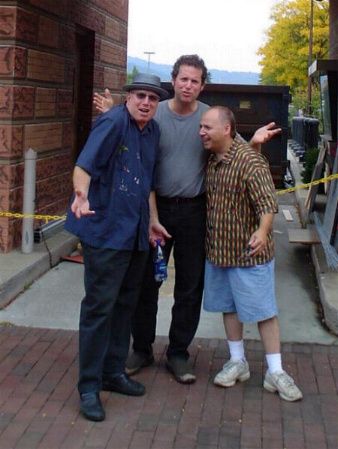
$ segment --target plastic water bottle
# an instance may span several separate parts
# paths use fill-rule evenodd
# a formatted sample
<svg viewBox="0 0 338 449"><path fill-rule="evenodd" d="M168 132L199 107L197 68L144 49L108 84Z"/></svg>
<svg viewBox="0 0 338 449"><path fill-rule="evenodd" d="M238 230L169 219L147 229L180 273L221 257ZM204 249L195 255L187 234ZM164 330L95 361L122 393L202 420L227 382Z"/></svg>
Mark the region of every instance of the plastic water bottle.
<svg viewBox="0 0 338 449"><path fill-rule="evenodd" d="M160 240L156 240L156 245L154 259L154 276L156 281L159 282L165 281L167 278L167 266L163 253L162 248L160 244Z"/></svg>

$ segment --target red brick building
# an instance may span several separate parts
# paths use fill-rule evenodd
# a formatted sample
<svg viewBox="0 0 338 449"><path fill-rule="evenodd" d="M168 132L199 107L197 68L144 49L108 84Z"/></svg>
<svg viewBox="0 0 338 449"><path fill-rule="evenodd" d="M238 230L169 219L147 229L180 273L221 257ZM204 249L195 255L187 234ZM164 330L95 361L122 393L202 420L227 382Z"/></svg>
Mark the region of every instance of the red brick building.
<svg viewBox="0 0 338 449"><path fill-rule="evenodd" d="M64 214L71 191L71 173L75 159L87 136L92 120L92 92L108 86L119 101L126 75L128 0L2 0L0 4L0 211L22 212L24 154L30 147L37 152L36 212L44 214ZM7 252L21 244L21 219L0 216L0 252Z"/></svg>

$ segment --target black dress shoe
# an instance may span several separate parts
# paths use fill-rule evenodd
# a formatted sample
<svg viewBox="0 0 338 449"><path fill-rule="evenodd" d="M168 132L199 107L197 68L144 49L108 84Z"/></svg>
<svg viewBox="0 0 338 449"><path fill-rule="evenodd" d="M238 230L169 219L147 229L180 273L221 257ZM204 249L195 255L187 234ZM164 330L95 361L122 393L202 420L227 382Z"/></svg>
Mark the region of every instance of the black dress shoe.
<svg viewBox="0 0 338 449"><path fill-rule="evenodd" d="M105 418L105 412L102 406L100 398L99 393L95 392L91 392L85 393L80 394L80 411L83 416L87 419L91 421L103 421Z"/></svg>
<svg viewBox="0 0 338 449"><path fill-rule="evenodd" d="M145 394L145 387L140 383L134 380L130 379L126 372L118 375L113 375L103 377L102 385L102 389L106 391L110 391L115 392L126 395L135 396L141 396Z"/></svg>

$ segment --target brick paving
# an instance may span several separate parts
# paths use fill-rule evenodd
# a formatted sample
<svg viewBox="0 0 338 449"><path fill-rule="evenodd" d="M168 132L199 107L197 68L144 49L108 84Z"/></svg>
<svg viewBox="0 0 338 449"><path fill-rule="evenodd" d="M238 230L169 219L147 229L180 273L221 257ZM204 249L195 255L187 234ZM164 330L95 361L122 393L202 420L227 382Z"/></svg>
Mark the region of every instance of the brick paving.
<svg viewBox="0 0 338 449"><path fill-rule="evenodd" d="M196 339L191 348L191 355L195 363L198 380L194 385L188 386L176 383L165 369L164 363L167 338L158 336L155 348L156 364L135 377L146 385L147 392L145 396L136 398L102 392L101 397L107 414L105 422L93 423L85 420L78 414L78 396L76 388L77 372L77 331L68 331L8 326L2 325L0 329L0 449L7 449L338 449L338 443L338 347L310 344L283 344L284 366L295 378L304 393L303 401L296 403L288 403L261 389L265 367L261 342L247 341L246 346L252 377L246 382L227 389L215 387L212 382L213 376L221 367L228 354L225 342L217 339Z"/></svg>

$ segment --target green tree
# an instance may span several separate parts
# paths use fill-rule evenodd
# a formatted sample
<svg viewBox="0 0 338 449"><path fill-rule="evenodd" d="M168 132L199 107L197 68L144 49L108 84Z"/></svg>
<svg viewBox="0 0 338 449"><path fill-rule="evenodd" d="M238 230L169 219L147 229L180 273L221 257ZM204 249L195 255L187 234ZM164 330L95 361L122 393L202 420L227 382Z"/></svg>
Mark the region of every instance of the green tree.
<svg viewBox="0 0 338 449"><path fill-rule="evenodd" d="M138 69L137 70L136 66L133 66L132 72L127 73L127 84L130 84L135 76L139 73L140 73Z"/></svg>
<svg viewBox="0 0 338 449"><path fill-rule="evenodd" d="M308 74L309 34L311 0L281 0L273 9L271 16L273 23L266 34L266 43L257 51L261 58L260 64L262 68L261 75L261 84L289 85L293 96L300 104L305 98L307 86ZM327 57L328 51L329 29L328 30L329 19L328 10L330 1L326 0L319 2L313 0L314 11L313 20L313 60ZM314 88L314 103L319 101L318 89Z"/></svg>

